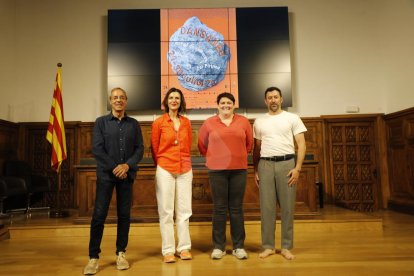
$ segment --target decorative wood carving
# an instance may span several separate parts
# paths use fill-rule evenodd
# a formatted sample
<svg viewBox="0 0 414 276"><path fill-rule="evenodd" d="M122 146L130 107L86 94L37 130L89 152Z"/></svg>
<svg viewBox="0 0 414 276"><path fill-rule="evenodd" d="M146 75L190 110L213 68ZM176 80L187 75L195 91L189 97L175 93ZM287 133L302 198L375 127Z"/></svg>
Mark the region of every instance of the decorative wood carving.
<svg viewBox="0 0 414 276"><path fill-rule="evenodd" d="M379 198L379 181L376 175L377 168L376 143L377 139L376 128L377 115L360 115L356 117L344 116L326 116L325 126L327 130L327 153L328 173L330 181L330 186L335 203L356 211L372 211L377 210Z"/></svg>
<svg viewBox="0 0 414 276"><path fill-rule="evenodd" d="M51 145L47 142L46 137L47 123L20 123L23 130L21 134L25 141L25 155L20 157L30 163L34 174L43 175L48 177L52 184L52 192L45 193L43 200L40 204L44 206L57 207L57 191L58 187L57 174L51 168L50 162L51 154ZM75 144L77 127L77 123L66 122L65 125L67 148L67 159L62 163L61 170L60 205L60 207L67 208L72 208L74 204L74 172L73 168L75 157Z"/></svg>

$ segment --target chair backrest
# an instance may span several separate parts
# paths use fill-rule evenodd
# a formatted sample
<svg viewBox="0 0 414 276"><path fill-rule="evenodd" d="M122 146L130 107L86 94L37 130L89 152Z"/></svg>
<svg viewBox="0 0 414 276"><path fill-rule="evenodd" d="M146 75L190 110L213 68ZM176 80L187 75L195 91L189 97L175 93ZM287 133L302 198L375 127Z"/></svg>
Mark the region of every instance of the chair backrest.
<svg viewBox="0 0 414 276"><path fill-rule="evenodd" d="M7 191L7 187L6 182L2 179L4 178L0 177L0 199L3 199L1 198L6 197Z"/></svg>
<svg viewBox="0 0 414 276"><path fill-rule="evenodd" d="M27 189L25 181L22 178L18 177L14 177L0 176L0 197L4 198L10 196L19 195L23 195L27 193Z"/></svg>
<svg viewBox="0 0 414 276"><path fill-rule="evenodd" d="M32 170L28 162L20 160L7 160L5 163L5 170L4 175L7 176L21 177L25 180L27 185L30 186L31 178L32 174Z"/></svg>

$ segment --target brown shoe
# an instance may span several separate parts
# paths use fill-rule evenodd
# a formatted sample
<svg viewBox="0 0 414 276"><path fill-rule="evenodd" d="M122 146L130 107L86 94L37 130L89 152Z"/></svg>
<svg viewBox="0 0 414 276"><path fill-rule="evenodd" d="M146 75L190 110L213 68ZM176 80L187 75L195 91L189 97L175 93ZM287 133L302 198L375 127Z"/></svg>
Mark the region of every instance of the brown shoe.
<svg viewBox="0 0 414 276"><path fill-rule="evenodd" d="M171 254L164 255L164 257L163 261L166 263L175 263L176 261L175 257L174 255L170 253Z"/></svg>
<svg viewBox="0 0 414 276"><path fill-rule="evenodd" d="M192 255L190 251L188 250L184 250L180 252L179 256L181 260L190 260L192 259Z"/></svg>

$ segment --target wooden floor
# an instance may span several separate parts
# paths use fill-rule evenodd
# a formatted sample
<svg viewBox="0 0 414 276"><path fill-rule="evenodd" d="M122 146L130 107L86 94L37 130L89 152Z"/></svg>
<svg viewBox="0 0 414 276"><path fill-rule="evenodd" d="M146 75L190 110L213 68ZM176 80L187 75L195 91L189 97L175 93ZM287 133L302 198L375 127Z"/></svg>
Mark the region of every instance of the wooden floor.
<svg viewBox="0 0 414 276"><path fill-rule="evenodd" d="M322 209L321 216L315 220L295 220L295 247L293 251L297 258L293 261L287 261L278 254L262 260L257 257L260 250L260 222L246 222L246 240L245 247L249 254L249 259L240 261L231 255L231 245L227 249L228 255L221 260L212 261L209 257L211 250L211 223L191 223L191 230L194 260L190 261L179 261L174 264L163 264L160 252L160 237L158 224L132 224L127 255L132 267L126 271L117 271L115 267L114 245L116 229L114 225L106 225L98 275L166 275L170 276L211 275L376 275L414 275L414 216L388 211L383 211L370 215L358 213L328 205ZM29 220L20 215L3 221L5 227L0 230L0 269L0 275L81 275L88 258L89 225L73 225L73 217L62 219L51 219L44 214L34 214ZM277 223L277 244L280 244L280 224Z"/></svg>

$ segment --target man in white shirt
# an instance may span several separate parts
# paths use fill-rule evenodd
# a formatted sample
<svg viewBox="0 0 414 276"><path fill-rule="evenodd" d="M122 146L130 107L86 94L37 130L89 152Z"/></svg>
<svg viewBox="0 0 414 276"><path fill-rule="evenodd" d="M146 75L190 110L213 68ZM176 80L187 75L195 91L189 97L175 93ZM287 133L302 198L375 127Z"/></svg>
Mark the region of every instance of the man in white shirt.
<svg viewBox="0 0 414 276"><path fill-rule="evenodd" d="M295 257L290 251L293 247L293 228L294 210L296 198L296 187L306 150L306 146L304 134L307 130L300 118L295 114L284 111L281 108L283 100L282 93L280 89L276 87L269 87L265 92L265 102L268 108L268 113L264 116L257 119L254 124L254 147L253 158L255 173L255 181L260 191L261 225L262 246L263 250L259 255L260 258L265 258L271 255L275 254L275 233L276 211L276 202L278 202L281 209L281 255L292 261ZM296 141L297 147L297 154L295 157L295 148L294 141Z"/></svg>

